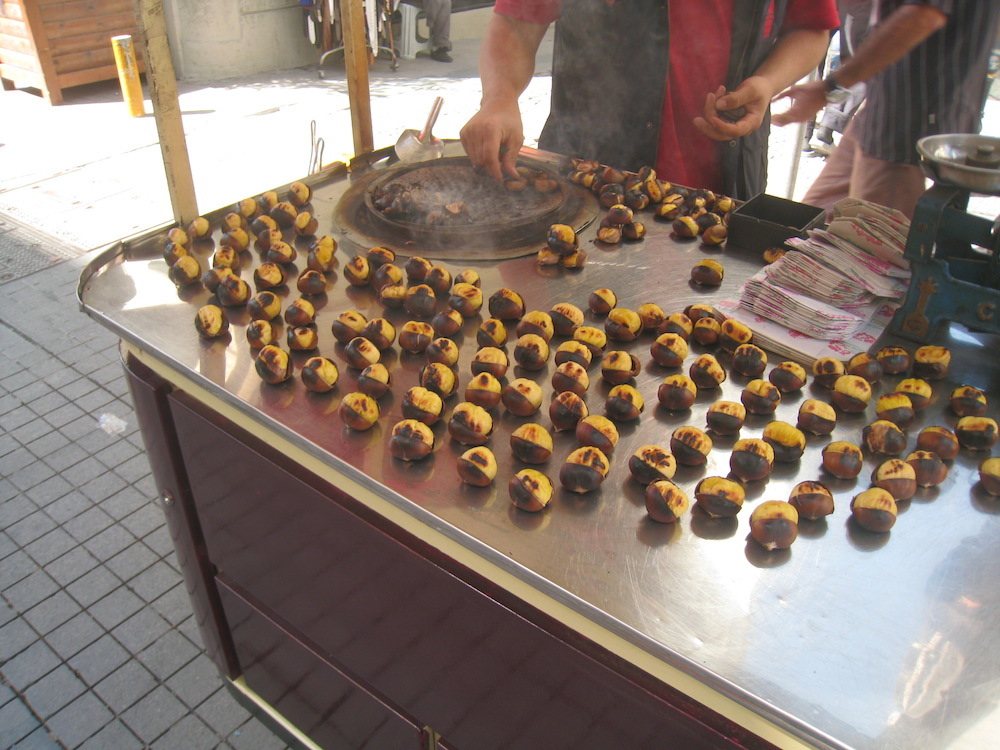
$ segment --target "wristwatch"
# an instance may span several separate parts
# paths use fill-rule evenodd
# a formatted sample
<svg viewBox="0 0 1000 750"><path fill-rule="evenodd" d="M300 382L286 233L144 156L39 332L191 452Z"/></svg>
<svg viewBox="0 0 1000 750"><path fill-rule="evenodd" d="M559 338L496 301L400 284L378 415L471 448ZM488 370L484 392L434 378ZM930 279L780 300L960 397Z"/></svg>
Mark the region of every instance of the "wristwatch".
<svg viewBox="0 0 1000 750"><path fill-rule="evenodd" d="M850 94L850 90L839 85L834 77L832 73L823 80L825 90L825 97L827 102L833 104L844 102Z"/></svg>

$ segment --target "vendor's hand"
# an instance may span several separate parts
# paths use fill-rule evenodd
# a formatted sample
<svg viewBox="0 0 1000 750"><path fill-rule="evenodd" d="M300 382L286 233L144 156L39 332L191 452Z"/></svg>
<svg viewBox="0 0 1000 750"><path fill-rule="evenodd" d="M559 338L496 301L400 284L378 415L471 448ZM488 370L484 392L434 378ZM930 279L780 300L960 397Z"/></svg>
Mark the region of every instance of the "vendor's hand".
<svg viewBox="0 0 1000 750"><path fill-rule="evenodd" d="M474 167L481 169L501 183L505 176L517 177L516 164L519 151L524 142L523 127L519 110L516 101L512 104L508 103L491 105L484 103L481 108L463 127L460 134L462 144Z"/></svg>
<svg viewBox="0 0 1000 750"><path fill-rule="evenodd" d="M774 92L766 79L761 76L750 76L732 92L726 92L725 87L721 86L714 92L709 92L706 97L704 116L695 118L694 123L697 129L705 135L715 140L726 141L746 135L760 127ZM720 117L720 112L736 110L741 107L746 109L740 118L733 122Z"/></svg>
<svg viewBox="0 0 1000 750"><path fill-rule="evenodd" d="M776 125L781 126L792 123L801 122L807 122L813 120L818 112L826 106L826 85L821 81L813 81L790 87L776 97L775 101L785 98L791 99L791 105L787 111L774 114L771 121Z"/></svg>

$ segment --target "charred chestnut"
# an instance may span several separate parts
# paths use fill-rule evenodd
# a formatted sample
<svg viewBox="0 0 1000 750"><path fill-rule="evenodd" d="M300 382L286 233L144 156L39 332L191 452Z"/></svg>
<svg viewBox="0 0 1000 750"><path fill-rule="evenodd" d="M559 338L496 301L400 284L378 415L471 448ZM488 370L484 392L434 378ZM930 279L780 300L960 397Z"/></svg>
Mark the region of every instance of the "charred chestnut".
<svg viewBox="0 0 1000 750"><path fill-rule="evenodd" d="M483 297L481 289L474 285L462 282L457 284L451 289L448 302L449 306L465 318L472 317L476 315L482 307L483 301Z"/></svg>
<svg viewBox="0 0 1000 750"><path fill-rule="evenodd" d="M510 437L510 444L513 456L524 463L533 464L543 464L551 457L553 446L552 436L542 425L535 423L525 423L514 430Z"/></svg>
<svg viewBox="0 0 1000 750"><path fill-rule="evenodd" d="M496 318L489 318L482 323L477 331L477 343L483 347L503 347L507 341L507 330L502 321Z"/></svg>
<svg viewBox="0 0 1000 750"><path fill-rule="evenodd" d="M407 260L404 266L404 270L410 283L423 283L433 265L427 260L418 256L413 256Z"/></svg>
<svg viewBox="0 0 1000 750"><path fill-rule="evenodd" d="M264 253L264 259L268 262L283 264L291 264L297 259L297 252L294 247L283 241L278 240L271 243ZM230 237L232 233L230 233L225 236Z"/></svg>
<svg viewBox="0 0 1000 750"><path fill-rule="evenodd" d="M629 421L638 419L644 409L644 401L640 393L633 386L626 384L614 386L609 392L606 400L605 409L607 416L613 420L620 421Z"/></svg>
<svg viewBox="0 0 1000 750"><path fill-rule="evenodd" d="M447 294L453 283L452 274L447 269L439 265L432 265L425 277L423 282L432 288L436 294L442 295Z"/></svg>
<svg viewBox="0 0 1000 750"><path fill-rule="evenodd" d="M718 388L726 379L726 372L713 354L702 354L696 358L689 368L689 376L698 388L705 389Z"/></svg>
<svg viewBox="0 0 1000 750"><path fill-rule="evenodd" d="M178 256L168 270L168 277L176 286L183 286L199 281L202 271L201 263L195 257L190 255ZM233 277L243 285L245 286L245 282L241 282L237 277Z"/></svg>
<svg viewBox="0 0 1000 750"><path fill-rule="evenodd" d="M858 476L861 470L863 462L863 456L860 448L855 444L845 441L833 441L823 448L822 455L822 464L825 470L834 476L841 479L852 479Z"/></svg>
<svg viewBox="0 0 1000 750"><path fill-rule="evenodd" d="M952 391L949 402L953 412L960 417L971 416L984 416L987 410L987 399L985 393L978 389L971 386L960 386Z"/></svg>
<svg viewBox="0 0 1000 750"><path fill-rule="evenodd" d="M517 378L504 387L501 393L501 401L508 410L516 416L530 416L539 410L542 400L542 391L539 385L532 380L524 378Z"/></svg>
<svg viewBox="0 0 1000 750"><path fill-rule="evenodd" d="M339 371L335 364L327 358L316 356L307 360L303 366L301 376L303 383L308 390L317 393L326 393L334 388L339 378Z"/></svg>
<svg viewBox="0 0 1000 750"><path fill-rule="evenodd" d="M644 496L647 513L652 520L661 523L673 523L687 512L691 502L685 492L668 480L657 480L647 486Z"/></svg>
<svg viewBox="0 0 1000 750"><path fill-rule="evenodd" d="M215 305L203 305L197 312L195 318L195 327L199 334L202 338L211 339L224 335L229 330L229 321L224 311L219 307Z"/></svg>
<svg viewBox="0 0 1000 750"><path fill-rule="evenodd" d="M481 445L488 441L493 429L493 418L484 408L470 402L462 402L455 406L447 425L450 436L458 442L467 445Z"/></svg>
<svg viewBox="0 0 1000 750"><path fill-rule="evenodd" d="M697 395L697 387L693 380L687 376L678 374L666 377L658 388L657 395L658 401L663 408L671 412L684 411L691 408Z"/></svg>
<svg viewBox="0 0 1000 750"><path fill-rule="evenodd" d="M812 370L815 382L819 385L825 388L832 389L839 377L845 374L845 369L844 365L841 361L831 357L823 357L818 359L814 362Z"/></svg>
<svg viewBox="0 0 1000 750"><path fill-rule="evenodd" d="M390 440L390 453L396 458L406 461L422 460L433 452L434 442L434 436L429 426L420 421L409 419L405 419L396 423L392 430Z"/></svg>
<svg viewBox="0 0 1000 750"><path fill-rule="evenodd" d="M363 336L360 336L353 339L344 346L344 356L348 366L360 370L362 370L380 360L380 351L372 342Z"/></svg>
<svg viewBox="0 0 1000 750"><path fill-rule="evenodd" d="M549 313L554 333L561 336L571 336L578 327L583 324L584 318L583 312L576 306L566 302L562 302L553 306Z"/></svg>
<svg viewBox="0 0 1000 750"><path fill-rule="evenodd" d="M305 270L299 276L296 282L296 288L301 294L308 295L318 295L324 293L326 290L327 281L324 275L314 270Z"/></svg>
<svg viewBox="0 0 1000 750"><path fill-rule="evenodd" d="M280 265L272 263L263 263L254 271L254 281L255 285L258 290L270 290L281 286L285 284L287 278L285 272Z"/></svg>
<svg viewBox="0 0 1000 750"><path fill-rule="evenodd" d="M847 363L846 370L848 374L860 377L871 383L878 381L883 375L883 369L881 361L866 353L862 352L853 356Z"/></svg>
<svg viewBox="0 0 1000 750"><path fill-rule="evenodd" d="M792 490L789 497L789 503L795 507L801 517L810 520L815 520L834 513L834 500L831 492L826 486L817 481L805 481L797 484Z"/></svg>
<svg viewBox="0 0 1000 750"><path fill-rule="evenodd" d="M477 374L486 372L497 378L503 377L507 372L509 365L507 354L501 349L494 347L484 347L474 354L470 367L473 374Z"/></svg>
<svg viewBox="0 0 1000 750"><path fill-rule="evenodd" d="M272 385L281 383L289 379L292 374L292 365L288 353L274 345L267 345L260 349L255 362L255 369L259 376L267 383Z"/></svg>
<svg viewBox="0 0 1000 750"><path fill-rule="evenodd" d="M786 549L797 539L798 529L798 513L795 507L788 502L780 501L766 501L758 506L752 511L750 519L750 536L767 551L772 551L776 549Z"/></svg>
<svg viewBox="0 0 1000 750"><path fill-rule="evenodd" d="M910 367L910 357L906 350L899 347L887 346L879 350L876 354L876 358L882 365L883 373L893 375L904 372Z"/></svg>
<svg viewBox="0 0 1000 750"><path fill-rule="evenodd" d="M610 468L608 459L602 450L594 446L586 445L571 452L560 470L560 482L564 488L571 492L578 493L585 493L598 489L603 482Z"/></svg>
<svg viewBox="0 0 1000 750"><path fill-rule="evenodd" d="M682 238L693 238L698 236L699 230L696 220L689 215L684 216L679 216L673 220L672 227L673 234Z"/></svg>
<svg viewBox="0 0 1000 750"><path fill-rule="evenodd" d="M425 349L425 352L428 362L439 362L451 367L457 364L459 357L459 349L457 344L450 339L443 337L438 337L431 341Z"/></svg>
<svg viewBox="0 0 1000 750"><path fill-rule="evenodd" d="M316 313L314 304L306 299L301 297L296 299L287 306L284 313L284 320L288 325L298 327L312 325L315 321Z"/></svg>
<svg viewBox="0 0 1000 750"><path fill-rule="evenodd" d="M970 450L988 450L994 446L998 439L998 426L996 421L988 417L966 416L960 419L955 429L955 433L962 448Z"/></svg>
<svg viewBox="0 0 1000 750"><path fill-rule="evenodd" d="M787 422L779 421L771 421L763 430L762 439L770 445L773 450L775 461L785 463L798 461L803 455L806 443L806 439L802 431Z"/></svg>
<svg viewBox="0 0 1000 750"><path fill-rule="evenodd" d="M743 323L734 319L730 318L725 320L720 324L719 339L719 344L727 351L734 352L739 346L750 343L752 336L752 332L750 328Z"/></svg>
<svg viewBox="0 0 1000 750"><path fill-rule="evenodd" d="M447 337L454 336L462 327L464 321L461 315L454 309L448 308L438 312L431 320L431 324L434 331L438 336Z"/></svg>
<svg viewBox="0 0 1000 750"><path fill-rule="evenodd" d="M899 458L894 458L881 463L872 474L872 483L876 486L889 492L897 502L911 499L917 491L916 473L912 465Z"/></svg>
<svg viewBox="0 0 1000 750"><path fill-rule="evenodd" d="M318 344L318 333L314 324L305 326L289 327L286 334L286 339L289 349L293 351L310 351L317 348Z"/></svg>
<svg viewBox="0 0 1000 750"><path fill-rule="evenodd" d="M638 359L627 352L614 350L604 355L601 364L602 379L613 385L623 384L637 376L641 370L641 365Z"/></svg>
<svg viewBox="0 0 1000 750"><path fill-rule="evenodd" d="M396 338L396 332L394 327L386 318L374 318L365 324L361 331L361 335L369 340L382 352L392 346Z"/></svg>
<svg viewBox="0 0 1000 750"><path fill-rule="evenodd" d="M386 367L381 363L374 363L363 370L358 377L357 384L358 390L376 399L381 397L388 391L390 379L389 373Z"/></svg>
<svg viewBox="0 0 1000 750"><path fill-rule="evenodd" d="M361 313L355 310L348 310L340 314L333 322L331 326L332 332L335 338L340 342L345 344L354 338L361 335L367 321Z"/></svg>
<svg viewBox="0 0 1000 750"><path fill-rule="evenodd" d="M492 317L502 321L509 320L517 320L521 318L525 311L523 299L517 292L506 288L502 288L497 291L489 298L488 307L490 313Z"/></svg>
<svg viewBox="0 0 1000 750"><path fill-rule="evenodd" d="M460 479L467 484L479 487L484 487L491 484L497 473L498 468L496 459L492 451L483 446L476 446L466 451L457 459L456 466Z"/></svg>
<svg viewBox="0 0 1000 750"><path fill-rule="evenodd" d="M553 486L548 477L535 469L522 469L509 481L508 490L512 501L519 509L531 512L538 512L545 508L551 500L553 493Z"/></svg>
<svg viewBox="0 0 1000 750"><path fill-rule="evenodd" d="M401 412L405 418L414 419L429 425L435 424L439 419L443 409L443 401L439 394L422 386L414 386L406 391L401 400Z"/></svg>
<svg viewBox="0 0 1000 750"><path fill-rule="evenodd" d="M673 431L670 442L670 450L679 464L690 466L697 466L706 463L708 455L714 446L710 437L698 428L691 426L682 426Z"/></svg>
<svg viewBox="0 0 1000 750"><path fill-rule="evenodd" d="M783 393L788 393L798 391L805 385L807 378L805 369L797 363L790 361L785 361L780 363L772 369L768 376L769 381Z"/></svg>
<svg viewBox="0 0 1000 750"><path fill-rule="evenodd" d="M713 518L731 517L737 515L743 506L745 498L745 489L739 482L718 476L703 478L696 486L694 493L698 507L708 515Z"/></svg>
<svg viewBox="0 0 1000 750"><path fill-rule="evenodd" d="M440 363L433 362L426 365L421 369L419 377L420 385L439 394L443 398L447 398L453 394L457 387L457 377L452 369Z"/></svg>
<svg viewBox="0 0 1000 750"><path fill-rule="evenodd" d="M927 426L917 436L916 449L933 452L946 461L952 459L959 453L960 445L956 434L944 426Z"/></svg>
<svg viewBox="0 0 1000 750"><path fill-rule="evenodd" d="M570 391L565 391L555 395L552 399L549 410L549 416L554 428L558 431L575 429L580 420L590 414L586 404L579 395Z"/></svg>
<svg viewBox="0 0 1000 750"><path fill-rule="evenodd" d="M694 322L691 335L694 340L703 345L708 346L713 345L719 342L721 331L721 324L715 318L709 317L703 317Z"/></svg>
<svg viewBox="0 0 1000 750"><path fill-rule="evenodd" d="M896 424L887 420L878 420L865 426L862 431L862 441L872 454L899 455L906 449L907 437Z"/></svg>
<svg viewBox="0 0 1000 750"><path fill-rule="evenodd" d="M404 307L407 300L408 289L402 284L387 284L378 289L378 298L381 304L389 308L397 308Z"/></svg>
<svg viewBox="0 0 1000 750"><path fill-rule="evenodd" d="M399 332L399 344L402 349L415 354L424 352L433 339L434 335L433 329L427 322L411 320L404 323Z"/></svg>
<svg viewBox="0 0 1000 750"><path fill-rule="evenodd" d="M611 420L601 415L590 414L580 419L576 426L575 433L577 440L584 446L595 446L605 453L612 453L619 439L619 434L617 428Z"/></svg>
<svg viewBox="0 0 1000 750"><path fill-rule="evenodd" d="M393 263L385 262L376 263L370 251L367 257L371 271L371 284L375 289L380 290L385 286L402 284L403 280L403 271Z"/></svg>
<svg viewBox="0 0 1000 750"><path fill-rule="evenodd" d="M395 252L388 248L381 246L373 246L366 252L366 256L373 269L377 269L384 265L394 265L396 257ZM402 269L395 268L401 274L397 277L395 271L390 272L393 277L391 283L400 283L402 280Z"/></svg>
<svg viewBox="0 0 1000 750"><path fill-rule="evenodd" d="M724 268L722 264L713 259L700 259L692 268L690 274L691 281L699 285L715 287L721 285L724 275Z"/></svg>
<svg viewBox="0 0 1000 750"><path fill-rule="evenodd" d="M773 413L781 401L781 395L777 388L770 382L762 379L756 379L748 383L741 393L741 401L750 413L764 415Z"/></svg>
<svg viewBox="0 0 1000 750"><path fill-rule="evenodd" d="M585 394L590 384L589 376L585 367L575 362L567 361L557 366L552 376L551 382L554 392L559 393L566 391L570 391L582 396Z"/></svg>
<svg viewBox="0 0 1000 750"><path fill-rule="evenodd" d="M300 181L295 181L290 184L287 198L289 203L297 207L305 206L311 200L312 194L312 188Z"/></svg>
<svg viewBox="0 0 1000 750"><path fill-rule="evenodd" d="M535 334L527 334L520 336L515 345L513 356L518 365L527 370L536 371L544 368L550 357L550 352L548 344L544 338Z"/></svg>
<svg viewBox="0 0 1000 750"><path fill-rule="evenodd" d="M681 366L689 353L689 347L687 341L677 333L665 333L659 335L650 346L650 354L655 363L664 367L676 368Z"/></svg>
<svg viewBox="0 0 1000 750"><path fill-rule="evenodd" d="M693 329L693 321L685 314L681 312L677 312L669 315L660 326L657 333L674 333L680 336L686 340L690 339Z"/></svg>
<svg viewBox="0 0 1000 750"><path fill-rule="evenodd" d="M753 378L759 377L767 367L767 356L763 349L752 344L741 344L733 353L732 365L735 371L741 375Z"/></svg>
<svg viewBox="0 0 1000 750"><path fill-rule="evenodd" d="M221 305L229 307L233 307L245 304L251 298L251 292L248 284L237 276L230 274L222 277L216 290L216 295Z"/></svg>
<svg viewBox="0 0 1000 750"><path fill-rule="evenodd" d="M322 273L329 272L333 270L336 264L335 257L335 252L337 248L337 242L330 236L324 235L313 242L309 248L307 258L307 268Z"/></svg>
<svg viewBox="0 0 1000 750"><path fill-rule="evenodd" d="M628 464L629 470L633 478L642 484L647 485L657 481L672 479L676 471L676 461L670 453L658 445L646 445L640 447L630 458Z"/></svg>
<svg viewBox="0 0 1000 750"><path fill-rule="evenodd" d="M247 327L246 334L248 343L252 349L260 349L274 342L274 333L272 325L269 321L261 320L251 320Z"/></svg>
<svg viewBox="0 0 1000 750"><path fill-rule="evenodd" d="M754 438L743 438L736 441L730 456L730 468L733 474L743 481L758 481L767 477L770 473L774 460L774 454L771 445L762 439Z"/></svg>
<svg viewBox="0 0 1000 750"><path fill-rule="evenodd" d="M939 380L947 376L951 358L951 353L946 347L938 346L922 346L914 353L913 372L915 377L930 380Z"/></svg>
<svg viewBox="0 0 1000 750"><path fill-rule="evenodd" d="M343 272L345 278L352 286L363 286L368 285L371 279L371 268L370 263L366 257L359 255L354 255L345 266Z"/></svg>
<svg viewBox="0 0 1000 750"><path fill-rule="evenodd" d="M864 491L854 497L851 502L850 506L853 517L862 527L870 531L882 533L890 530L895 523L898 511L895 501L890 493L878 486Z"/></svg>

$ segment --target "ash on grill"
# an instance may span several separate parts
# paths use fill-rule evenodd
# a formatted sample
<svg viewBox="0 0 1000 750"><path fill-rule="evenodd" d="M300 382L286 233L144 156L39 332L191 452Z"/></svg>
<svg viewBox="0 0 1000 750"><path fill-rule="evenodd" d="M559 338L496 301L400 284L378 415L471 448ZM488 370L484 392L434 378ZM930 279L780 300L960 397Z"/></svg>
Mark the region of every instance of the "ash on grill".
<svg viewBox="0 0 1000 750"><path fill-rule="evenodd" d="M397 221L430 226L476 224L493 221L501 222L522 217L527 213L556 207L562 200L561 185L546 171L518 167L519 178L507 178L502 185L466 166L438 166L433 169L418 170L400 176L410 179L395 180L374 187L371 194L372 205L385 217Z"/></svg>

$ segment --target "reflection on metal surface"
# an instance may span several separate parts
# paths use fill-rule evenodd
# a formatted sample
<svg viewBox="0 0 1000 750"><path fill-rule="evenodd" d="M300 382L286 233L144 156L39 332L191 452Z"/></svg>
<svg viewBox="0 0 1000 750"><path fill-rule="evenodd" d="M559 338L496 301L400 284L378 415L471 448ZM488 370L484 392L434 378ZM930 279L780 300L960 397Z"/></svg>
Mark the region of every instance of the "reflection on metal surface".
<svg viewBox="0 0 1000 750"><path fill-rule="evenodd" d="M202 345L191 324L195 310L211 298L204 288L181 301L160 258L162 234L140 238L97 259L81 282L81 297L88 312L135 345L202 384L217 397L366 484L379 495L506 565L520 577L665 661L820 746L909 750L912 747L975 748L969 726L1000 732L1000 649L995 645L1000 599L992 572L1000 561L1000 504L978 489L978 463L988 454L963 450L949 465L949 477L901 505L898 522L889 534L869 533L849 516L850 498L868 486L868 476L882 458L865 453L865 467L859 479L839 481L822 472L819 451L831 439L860 443L861 429L874 419L873 406L865 414L839 414L837 430L828 438L809 436L804 456L795 464L777 464L768 479L748 484L745 509L735 519L711 519L695 507L672 528L653 524L645 513L641 488L628 476L627 459L641 444L669 445L670 433L681 425L704 427L707 409L717 399L738 401L748 379L733 374L726 356L716 352L730 376L719 388L701 391L689 412L670 413L657 406L655 392L666 375L684 371L697 354L714 350L695 345L682 370L655 365L649 354L650 334L614 347L633 353L644 367L633 381L648 407L639 421L620 426L621 438L602 489L582 496L557 488L549 508L535 515L516 510L507 499L506 480L522 467L507 450L510 432L526 420L547 424L553 362L535 374L512 368L507 380L522 376L537 379L547 394L538 415L516 419L501 407L490 444L500 465L495 484L481 490L458 482L455 466L461 447L449 439L444 421L434 426L435 449L431 459L413 464L399 461L388 453L388 432L401 415L399 395L417 382L424 359L396 350L386 361L392 377L392 392L381 402L382 417L372 430L360 434L342 425L335 404L356 387L358 372L347 367L329 324L342 311L354 307L368 317L385 316L399 328L409 317L402 309L383 309L370 287L349 287L335 273L318 306L319 351L341 367L341 379L331 396L308 394L297 375L308 353L295 353L296 378L278 387L264 385L254 371L242 323L233 325L227 344ZM590 291L606 286L617 293L619 305L634 309L647 301L668 312L734 295L742 280L759 268L759 259L734 248L708 250L670 237L669 224L649 221L650 233L645 241L602 248L592 242L592 228L581 237L591 256L579 272L538 267L532 258L447 265L455 273L468 264L481 274L484 294L509 286L524 297L528 310L570 301L585 310ZM951 376L935 383L933 400L907 430L909 452L922 426L955 427L947 396L957 384L973 385L991 395L990 415L996 418L1000 379L995 337L973 335L957 328L935 342L952 348ZM795 482L818 478L832 489L837 510L819 522L800 522L799 538L788 551L768 554L747 536L749 511L763 500L785 500ZM829 399L829 392L811 382L801 392L785 394L773 417L750 416L738 436L716 436L706 465L680 468L673 481L690 495L701 477L728 474L729 453L737 437L758 437L771 418L793 423L805 398ZM690 285L688 272L707 253L727 267L723 285L716 293ZM476 329L487 311L467 321L456 339L460 393L469 379ZM315 214L330 217L347 179L317 184ZM541 468L557 480L560 465L576 444L573 434L555 432L553 457ZM602 413L609 388L594 367L586 399L592 413ZM872 403L907 375L886 376L874 388ZM586 324L603 327L604 317L586 312ZM297 296L294 288L281 292L285 305Z"/></svg>

